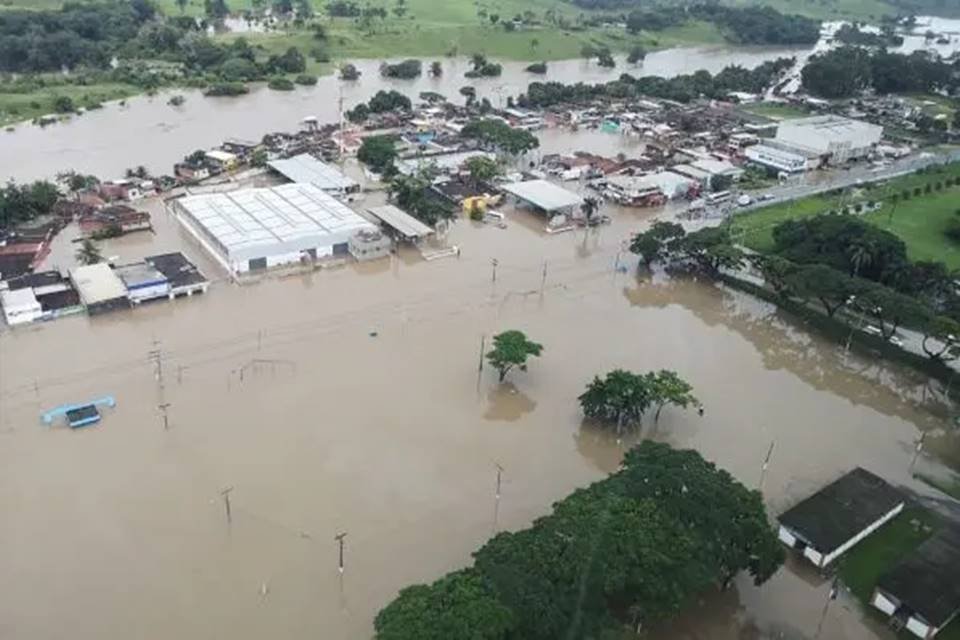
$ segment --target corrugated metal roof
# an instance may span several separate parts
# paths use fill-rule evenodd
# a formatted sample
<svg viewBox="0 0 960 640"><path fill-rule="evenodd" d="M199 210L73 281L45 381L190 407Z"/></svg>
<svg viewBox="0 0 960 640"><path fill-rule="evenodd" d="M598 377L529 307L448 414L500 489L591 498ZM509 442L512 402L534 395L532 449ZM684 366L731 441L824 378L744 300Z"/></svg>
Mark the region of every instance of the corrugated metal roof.
<svg viewBox="0 0 960 640"><path fill-rule="evenodd" d="M127 294L127 288L106 262L91 265L79 266L70 270L70 277L78 291L82 300L85 305L90 305L119 298L125 298Z"/></svg>
<svg viewBox="0 0 960 640"><path fill-rule="evenodd" d="M396 230L407 238L417 238L426 236L434 232L432 228L393 205L387 205L368 209L370 213L388 225Z"/></svg>
<svg viewBox="0 0 960 640"><path fill-rule="evenodd" d="M273 169L295 183L307 183L312 184L326 191L337 191L346 190L358 186L357 182L345 175L338 169L327 164L309 154L305 153L285 159L271 161L267 164Z"/></svg>
<svg viewBox="0 0 960 640"><path fill-rule="evenodd" d="M532 180L521 182L516 182L502 185L503 190L548 212L579 205L583 202L580 196L574 193L545 180Z"/></svg>

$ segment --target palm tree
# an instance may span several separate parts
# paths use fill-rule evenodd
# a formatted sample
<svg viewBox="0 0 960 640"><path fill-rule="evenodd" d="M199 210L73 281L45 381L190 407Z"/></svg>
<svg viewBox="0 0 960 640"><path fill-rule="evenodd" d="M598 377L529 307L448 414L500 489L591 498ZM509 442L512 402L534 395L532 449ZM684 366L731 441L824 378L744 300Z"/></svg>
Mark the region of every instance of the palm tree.
<svg viewBox="0 0 960 640"><path fill-rule="evenodd" d="M849 247L848 256L854 268L852 276L858 276L862 268L871 264L873 259L873 247L870 243L860 242L856 242Z"/></svg>
<svg viewBox="0 0 960 640"><path fill-rule="evenodd" d="M586 197L583 201L580 207L581 211L584 215L586 224L589 227L594 214L598 211L600 204L596 198L590 197Z"/></svg>
<svg viewBox="0 0 960 640"><path fill-rule="evenodd" d="M95 243L89 239L85 239L75 255L77 261L84 265L92 265L103 261L103 259L99 249Z"/></svg>

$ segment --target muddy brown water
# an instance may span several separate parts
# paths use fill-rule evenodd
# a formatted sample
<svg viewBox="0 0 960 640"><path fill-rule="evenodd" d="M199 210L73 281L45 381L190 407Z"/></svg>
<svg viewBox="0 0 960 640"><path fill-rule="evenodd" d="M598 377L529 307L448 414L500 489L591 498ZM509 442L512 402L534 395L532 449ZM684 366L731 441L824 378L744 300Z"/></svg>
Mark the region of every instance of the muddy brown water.
<svg viewBox="0 0 960 640"><path fill-rule="evenodd" d="M705 69L714 73L731 63L751 67L773 58L803 54L803 48L737 47L678 47L651 53L641 65L629 65L620 57L617 69L605 69L585 60L550 61L545 77L524 72L527 62L503 61L503 73L499 78L467 79L463 75L472 66L467 58L441 58L444 72L440 79L425 75L415 80L385 79L379 75L380 60L356 61L362 75L358 82L343 82L331 75L320 77L317 85L290 92L271 91L264 86L255 86L249 95L236 98L204 98L199 90L178 90L127 99L125 106L110 102L106 107L46 128L25 124L17 126L13 132L0 132L0 177L28 180L54 176L58 171L71 169L105 178L119 177L130 166L143 165L156 174L172 172L172 165L196 148L210 148L231 137L259 140L267 132L296 130L305 116L316 116L322 123L338 121L338 99L342 90L346 110L368 99L379 90L397 89L415 98L422 91L436 91L457 102L464 101L458 90L467 84L477 88L479 97L487 97L495 105L504 106L508 96L521 94L531 81L606 82L624 73L669 76ZM178 108L167 105L170 96L178 93L186 96L186 103Z"/></svg>
<svg viewBox="0 0 960 640"><path fill-rule="evenodd" d="M155 251L183 249L216 281L207 295L92 318L81 316L0 333L0 573L8 587L0 604L0 638L135 638L368 638L374 614L406 584L430 580L470 562L470 553L496 530L521 528L548 511L552 502L616 469L624 449L645 436L696 449L750 486L758 486L762 458L773 440L776 448L762 488L771 512L778 512L856 464L923 492L907 473L913 444L921 431L942 432L947 414L934 386L916 372L848 353L808 333L767 305L709 284L615 271L622 242L650 213L615 211L612 226L547 237L531 214L511 212L506 230L459 220L449 239L462 247L462 257L425 262L410 250L391 260L239 285L228 282L154 202L150 204L158 232L107 241L103 253L133 259ZM791 562L761 589L742 577L728 593L707 594L678 620L653 632L658 640L812 637L830 585ZM666 410L658 423L622 441L583 424L575 399L592 376L616 367L675 370L693 383L707 414ZM545 354L499 389L492 371L477 372L481 338L507 328L520 328L545 346ZM42 410L111 393L119 402L96 427L74 431L40 424ZM845 597L830 605L821 637L854 640L890 638ZM346 572L340 578L334 534L346 530ZM232 524L227 524L220 490L232 486ZM500 505L494 499L497 463L505 468ZM162 386L147 352L162 350ZM158 405L168 403L170 429L164 430ZM69 261L68 238L51 259ZM955 454L957 442L944 435L940 447Z"/></svg>

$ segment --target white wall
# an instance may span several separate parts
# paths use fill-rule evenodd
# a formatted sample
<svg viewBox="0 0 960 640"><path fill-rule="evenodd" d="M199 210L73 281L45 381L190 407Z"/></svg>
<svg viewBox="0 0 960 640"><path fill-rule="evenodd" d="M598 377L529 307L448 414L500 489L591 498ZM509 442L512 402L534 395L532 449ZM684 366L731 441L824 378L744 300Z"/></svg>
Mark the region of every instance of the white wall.
<svg viewBox="0 0 960 640"><path fill-rule="evenodd" d="M915 618L912 617L907 620L906 628L919 637L925 639L931 637L929 634L935 629L933 628Z"/></svg>
<svg viewBox="0 0 960 640"><path fill-rule="evenodd" d="M128 296L132 302L137 303L144 301L168 296L170 288L168 283L164 282L144 287L132 289L128 289Z"/></svg>
<svg viewBox="0 0 960 640"><path fill-rule="evenodd" d="M36 305L14 307L10 308L3 307L4 314L7 324L11 326L20 324L24 324L32 322L42 317L42 309L38 302Z"/></svg>
<svg viewBox="0 0 960 640"><path fill-rule="evenodd" d="M789 547L793 547L796 542L796 537L787 529L781 525L779 529L778 536L781 541Z"/></svg>
<svg viewBox="0 0 960 640"><path fill-rule="evenodd" d="M897 605L889 599L882 593L879 591L875 591L871 604L876 608L888 615L892 615L896 611Z"/></svg>
<svg viewBox="0 0 960 640"><path fill-rule="evenodd" d="M835 559L851 548L902 511L904 507L904 503L902 502L881 518L862 531L856 536L845 543L841 546L824 557L822 566L828 565Z"/></svg>

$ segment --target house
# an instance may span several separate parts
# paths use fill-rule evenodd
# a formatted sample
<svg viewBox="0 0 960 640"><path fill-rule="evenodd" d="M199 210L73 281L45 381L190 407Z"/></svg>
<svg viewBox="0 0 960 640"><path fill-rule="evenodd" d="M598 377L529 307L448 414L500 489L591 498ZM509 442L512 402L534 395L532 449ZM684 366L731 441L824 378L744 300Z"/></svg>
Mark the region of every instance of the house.
<svg viewBox="0 0 960 640"><path fill-rule="evenodd" d="M236 154L221 150L214 150L206 151L205 155L206 163L220 171L227 171L235 169L239 163L239 159Z"/></svg>
<svg viewBox="0 0 960 640"><path fill-rule="evenodd" d="M174 165L174 173L176 178L183 182L191 182L204 180L210 177L210 169L203 165L197 164L178 163Z"/></svg>
<svg viewBox="0 0 960 640"><path fill-rule="evenodd" d="M30 288L12 290L6 289L0 291L0 302L6 323L10 326L29 323L42 318L42 309L41 305Z"/></svg>
<svg viewBox="0 0 960 640"><path fill-rule="evenodd" d="M125 205L119 204L110 206L79 216L78 222L82 234L87 237L103 235L120 235L139 230L149 230L151 226L151 219L149 213L137 210Z"/></svg>
<svg viewBox="0 0 960 640"><path fill-rule="evenodd" d="M872 605L892 618L897 628L905 628L919 638L929 640L960 615L960 528L952 524L922 544L879 580L871 599Z"/></svg>
<svg viewBox="0 0 960 640"><path fill-rule="evenodd" d="M361 230L349 238L349 252L357 261L364 262L388 256L392 249L392 241L388 236L379 230Z"/></svg>
<svg viewBox="0 0 960 640"><path fill-rule="evenodd" d="M83 311L78 294L69 281L56 271L46 271L35 273L26 274L10 280L5 283L7 288L11 291L23 290L32 292L41 309L40 319L46 320Z"/></svg>
<svg viewBox="0 0 960 640"><path fill-rule="evenodd" d="M779 540L802 555L819 568L824 568L844 553L902 511L904 507L904 496L899 491L871 472L857 467L779 516Z"/></svg>
<svg viewBox="0 0 960 640"><path fill-rule="evenodd" d="M129 264L115 267L114 271L126 287L127 295L131 302L135 304L154 299L170 297L170 286L165 276L158 270L147 262Z"/></svg>
<svg viewBox="0 0 960 640"><path fill-rule="evenodd" d="M82 303L90 315L123 308L128 308L130 304L126 287L122 281L105 262L96 264L74 267L69 271L70 279L78 292Z"/></svg>
<svg viewBox="0 0 960 640"><path fill-rule="evenodd" d="M141 199L145 196L138 183L129 179L121 179L119 180L107 181L99 184L99 194L105 201L114 201L119 200L132 201Z"/></svg>
<svg viewBox="0 0 960 640"><path fill-rule="evenodd" d="M162 274L166 279L169 286L169 295L171 299L181 296L190 296L196 293L205 293L209 286L209 282L194 264L181 253L175 252L166 254L160 254L146 257L144 261Z"/></svg>

